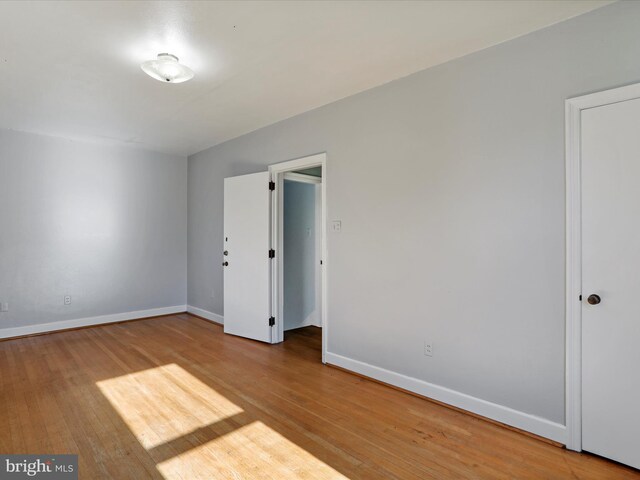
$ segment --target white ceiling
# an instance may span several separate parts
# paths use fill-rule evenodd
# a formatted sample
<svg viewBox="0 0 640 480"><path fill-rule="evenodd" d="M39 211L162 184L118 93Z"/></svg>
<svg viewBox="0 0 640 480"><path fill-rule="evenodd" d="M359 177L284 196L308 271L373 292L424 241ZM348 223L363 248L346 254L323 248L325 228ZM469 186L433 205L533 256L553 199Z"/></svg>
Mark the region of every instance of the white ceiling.
<svg viewBox="0 0 640 480"><path fill-rule="evenodd" d="M612 2L606 1L480 1L380 1L358 2L337 1L121 2L0 2L0 127L112 143L128 143L144 148L186 155L300 113L440 63L535 30ZM196 72L195 80L182 84L164 84L146 76L138 65L162 52L173 53Z"/></svg>

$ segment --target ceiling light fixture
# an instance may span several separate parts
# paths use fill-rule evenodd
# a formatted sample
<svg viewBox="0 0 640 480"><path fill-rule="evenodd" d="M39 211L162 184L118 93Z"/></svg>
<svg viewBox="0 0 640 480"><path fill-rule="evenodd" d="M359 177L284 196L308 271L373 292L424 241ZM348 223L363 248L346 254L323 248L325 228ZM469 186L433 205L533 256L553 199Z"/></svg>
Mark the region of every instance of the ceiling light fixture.
<svg viewBox="0 0 640 480"><path fill-rule="evenodd" d="M161 53L157 55L157 59L144 62L140 65L143 71L150 76L160 81L167 83L181 83L189 80L194 77L194 72L188 67L179 63L178 57L168 53Z"/></svg>

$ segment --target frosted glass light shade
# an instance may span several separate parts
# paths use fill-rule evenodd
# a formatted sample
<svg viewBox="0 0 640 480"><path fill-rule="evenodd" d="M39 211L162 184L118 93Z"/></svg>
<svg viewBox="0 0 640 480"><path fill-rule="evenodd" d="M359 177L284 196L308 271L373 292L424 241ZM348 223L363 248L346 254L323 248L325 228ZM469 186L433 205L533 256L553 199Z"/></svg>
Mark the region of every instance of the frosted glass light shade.
<svg viewBox="0 0 640 480"><path fill-rule="evenodd" d="M162 53L157 55L157 59L144 62L141 65L142 70L151 77L166 83L181 83L189 80L194 77L194 72L188 67L178 62L178 57L167 53Z"/></svg>

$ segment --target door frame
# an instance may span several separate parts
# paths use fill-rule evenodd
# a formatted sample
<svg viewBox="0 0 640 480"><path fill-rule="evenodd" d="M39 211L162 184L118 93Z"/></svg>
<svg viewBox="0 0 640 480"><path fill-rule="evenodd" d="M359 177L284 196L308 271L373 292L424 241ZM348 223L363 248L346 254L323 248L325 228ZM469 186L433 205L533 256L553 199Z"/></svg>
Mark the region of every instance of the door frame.
<svg viewBox="0 0 640 480"><path fill-rule="evenodd" d="M328 265L327 232L326 222L327 216L327 198L326 194L327 182L326 153L317 154L275 164L269 166L269 171L271 175L271 179L275 184L275 195L272 195L272 230L271 248L275 249L275 266L272 270L272 314L275 318L274 335L274 343L284 341L284 324L283 320L284 300L283 275L284 267L283 254L283 228L284 182L285 176L290 176L292 171L320 166L322 170L321 193L321 226L321 237L322 241L321 254L322 258L321 283L321 310L322 332L322 362L326 363L327 342L329 326L327 311L327 287Z"/></svg>
<svg viewBox="0 0 640 480"><path fill-rule="evenodd" d="M322 178L310 175L288 172L284 172L284 180L301 183L318 185L322 183Z"/></svg>
<svg viewBox="0 0 640 480"><path fill-rule="evenodd" d="M582 451L582 303L580 299L582 294L582 242L581 161L581 114L583 110L640 98L640 83L567 99L565 103L565 156L566 178L566 280L565 295L566 317L566 374L565 389L566 448L577 451Z"/></svg>

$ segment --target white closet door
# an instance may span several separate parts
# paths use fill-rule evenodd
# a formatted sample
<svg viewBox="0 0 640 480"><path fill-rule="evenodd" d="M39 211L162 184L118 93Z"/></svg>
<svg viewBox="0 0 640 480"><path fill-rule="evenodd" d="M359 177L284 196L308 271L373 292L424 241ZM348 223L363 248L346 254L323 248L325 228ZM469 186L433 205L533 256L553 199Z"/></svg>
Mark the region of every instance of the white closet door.
<svg viewBox="0 0 640 480"><path fill-rule="evenodd" d="M635 467L640 469L640 99L637 99L585 110L581 112L582 134L582 239L583 243L582 330L582 441L583 449Z"/></svg>

